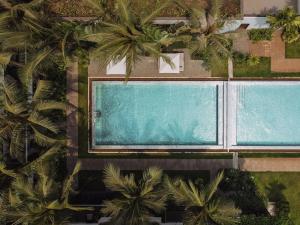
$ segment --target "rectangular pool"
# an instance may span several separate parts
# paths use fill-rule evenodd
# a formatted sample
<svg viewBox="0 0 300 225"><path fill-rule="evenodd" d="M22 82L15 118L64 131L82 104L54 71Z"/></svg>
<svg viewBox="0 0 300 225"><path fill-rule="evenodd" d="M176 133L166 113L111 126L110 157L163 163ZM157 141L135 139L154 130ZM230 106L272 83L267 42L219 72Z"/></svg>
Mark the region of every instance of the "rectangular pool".
<svg viewBox="0 0 300 225"><path fill-rule="evenodd" d="M222 144L222 135L223 123L223 82L182 82L171 81L147 82L131 81L126 84L116 81L93 81L92 86L93 116L93 148L109 146L137 146L164 146L168 147L175 146L214 146Z"/></svg>
<svg viewBox="0 0 300 225"><path fill-rule="evenodd" d="M231 103L231 107L235 108L236 112L228 116L230 117L229 121L235 129L228 134L233 141L232 145L241 146L300 146L300 82L257 82L253 83L247 82L235 82L230 88L235 92L235 96L230 99L235 102Z"/></svg>
<svg viewBox="0 0 300 225"><path fill-rule="evenodd" d="M232 81L228 82L218 81L131 81L125 84L121 81L92 81L92 106L91 110L92 149L171 149L187 150L192 149L208 149L229 150L240 149L244 150L253 149L300 149L300 82Z"/></svg>

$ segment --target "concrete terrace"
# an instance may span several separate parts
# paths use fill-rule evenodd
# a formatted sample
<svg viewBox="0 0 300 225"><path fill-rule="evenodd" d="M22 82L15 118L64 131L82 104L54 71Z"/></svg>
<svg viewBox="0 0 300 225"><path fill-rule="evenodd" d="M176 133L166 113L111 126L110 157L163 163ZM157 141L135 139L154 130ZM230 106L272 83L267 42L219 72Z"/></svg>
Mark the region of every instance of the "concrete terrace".
<svg viewBox="0 0 300 225"><path fill-rule="evenodd" d="M184 52L184 71L177 74L160 74L158 65L159 65L158 59L151 57L143 57L136 65L133 71L132 78L136 78L143 77L156 79L155 78L169 77L192 78L207 78L211 77L211 72L206 70L203 66L201 60L195 60L191 59L190 54L187 50L183 50L180 52ZM89 73L89 77L98 78L120 77L124 77L124 75L106 75L106 67L97 59L95 59L91 61L88 69Z"/></svg>
<svg viewBox="0 0 300 225"><path fill-rule="evenodd" d="M291 7L295 8L298 12L299 14L300 10L300 0L241 0L241 7L242 13L246 16L263 16L274 13L277 11L286 7Z"/></svg>

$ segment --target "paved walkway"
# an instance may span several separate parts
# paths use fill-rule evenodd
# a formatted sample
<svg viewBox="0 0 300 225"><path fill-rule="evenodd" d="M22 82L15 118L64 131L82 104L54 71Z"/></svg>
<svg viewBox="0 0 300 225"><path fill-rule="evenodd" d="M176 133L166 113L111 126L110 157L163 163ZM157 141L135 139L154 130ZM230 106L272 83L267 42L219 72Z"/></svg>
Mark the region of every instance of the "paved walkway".
<svg viewBox="0 0 300 225"><path fill-rule="evenodd" d="M240 29L237 33L233 35L234 40L234 44L233 46L234 50L245 54L249 54L262 57L271 57L271 72L285 73L300 72L300 59L294 59L286 58L285 53L285 44L281 37L281 30L274 32L273 37L271 41L264 41L252 42L249 38L246 30Z"/></svg>
<svg viewBox="0 0 300 225"><path fill-rule="evenodd" d="M243 159L239 159L239 168L242 170L250 171L263 172L269 171L276 172L300 172L300 158L247 158Z"/></svg>
<svg viewBox="0 0 300 225"><path fill-rule="evenodd" d="M280 31L276 31L278 32L275 32L271 43L271 70L274 72L300 72L300 59L289 59L285 58L285 44L282 40Z"/></svg>
<svg viewBox="0 0 300 225"><path fill-rule="evenodd" d="M147 168L152 166L156 166L165 170L210 170L212 176L216 174L220 169L228 168L232 168L232 159L82 159L82 168L86 170L102 170L109 162L119 167L123 170L143 170Z"/></svg>
<svg viewBox="0 0 300 225"><path fill-rule="evenodd" d="M219 170L227 168L232 168L234 167L232 159L82 159L82 169L87 170L102 170L109 162L119 167L123 170L143 170L151 166L156 166L165 170L209 170L212 177L216 175ZM300 158L239 158L238 164L240 169L244 171L265 172L300 172Z"/></svg>

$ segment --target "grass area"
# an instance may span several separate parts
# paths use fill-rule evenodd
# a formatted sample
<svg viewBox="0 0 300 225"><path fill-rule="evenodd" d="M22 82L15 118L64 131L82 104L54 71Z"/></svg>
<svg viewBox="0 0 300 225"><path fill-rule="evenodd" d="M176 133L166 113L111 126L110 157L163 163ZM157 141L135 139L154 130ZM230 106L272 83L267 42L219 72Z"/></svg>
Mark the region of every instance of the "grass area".
<svg viewBox="0 0 300 225"><path fill-rule="evenodd" d="M247 62L239 63L234 63L234 76L237 77L266 77L270 76L271 66L271 59L266 57L261 57L260 60L260 62L256 65L251 66L246 63Z"/></svg>
<svg viewBox="0 0 300 225"><path fill-rule="evenodd" d="M260 57L260 62L256 65L250 66L252 65L247 64L247 62L239 63L234 62L234 77L272 77L271 68L271 62L270 58L264 57ZM226 77L228 73L228 69L227 60L224 59L223 61L217 62L216 63L212 69L212 75L215 77Z"/></svg>
<svg viewBox="0 0 300 225"><path fill-rule="evenodd" d="M249 65L245 62L241 63L234 63L234 77L246 77L244 78L251 77L261 77L266 78L285 77L300 77L300 72L298 73L279 73L271 72L271 58L265 57L260 57L260 62L256 65Z"/></svg>
<svg viewBox="0 0 300 225"><path fill-rule="evenodd" d="M287 58L300 58L300 41L296 41L296 42L289 44L287 42L285 51L286 57Z"/></svg>
<svg viewBox="0 0 300 225"><path fill-rule="evenodd" d="M79 92L78 101L79 114L78 117L78 130L80 133L78 137L79 157L82 152L87 152L88 150L88 69L86 65L82 64L79 63L79 75L78 82L79 80L78 87Z"/></svg>
<svg viewBox="0 0 300 225"><path fill-rule="evenodd" d="M84 191L103 191L105 190L105 186L103 182L103 172L102 170L96 171L98 170L80 170L78 178L79 190ZM205 184L207 184L210 180L210 172L206 170L192 171L183 171L171 170L167 170L163 172L169 176L169 177L174 178L179 177L186 180L199 181L199 177L203 182ZM141 176L143 171L137 170L132 171L124 170L125 171L120 171L124 174L134 173L139 179Z"/></svg>
<svg viewBox="0 0 300 225"><path fill-rule="evenodd" d="M259 191L266 197L271 198L282 198L286 200L289 204L290 212L290 217L295 224L300 224L300 181L300 173L294 172L296 173L273 172L275 173L269 172L256 172L251 174L253 175L254 179Z"/></svg>
<svg viewBox="0 0 300 225"><path fill-rule="evenodd" d="M220 61L215 63L212 68L211 71L213 77L228 77L228 63L227 59L222 59L224 60L220 60Z"/></svg>

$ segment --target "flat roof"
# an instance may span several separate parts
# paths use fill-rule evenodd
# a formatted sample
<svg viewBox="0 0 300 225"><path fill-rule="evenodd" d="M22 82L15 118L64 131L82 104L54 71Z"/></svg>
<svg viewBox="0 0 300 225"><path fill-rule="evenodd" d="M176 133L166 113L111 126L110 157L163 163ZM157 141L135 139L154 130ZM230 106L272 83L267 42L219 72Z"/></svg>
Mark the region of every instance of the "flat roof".
<svg viewBox="0 0 300 225"><path fill-rule="evenodd" d="M254 16L255 15L264 16L271 13L275 13L277 11L285 8L286 7L294 7L297 11L300 4L300 0L242 0L241 5L243 14L246 15L250 15Z"/></svg>

